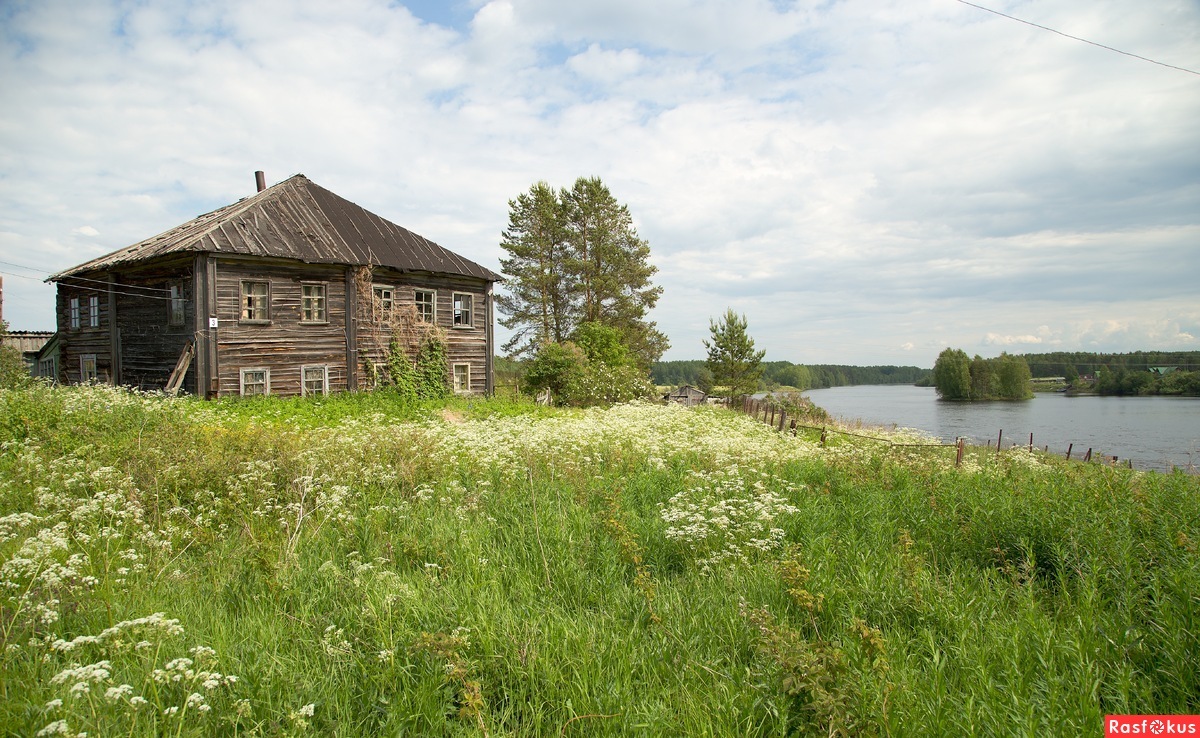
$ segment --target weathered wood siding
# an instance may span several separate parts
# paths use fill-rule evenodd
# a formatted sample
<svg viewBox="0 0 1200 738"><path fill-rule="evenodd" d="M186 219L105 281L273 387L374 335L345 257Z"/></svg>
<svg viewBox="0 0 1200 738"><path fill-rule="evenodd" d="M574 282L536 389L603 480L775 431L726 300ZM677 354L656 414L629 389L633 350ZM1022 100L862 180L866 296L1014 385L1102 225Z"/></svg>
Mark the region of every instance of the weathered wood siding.
<svg viewBox="0 0 1200 738"><path fill-rule="evenodd" d="M447 344L448 372L452 372L453 364L470 364L470 392L482 394L487 391L488 351L488 325L491 319L487 297L487 283L482 280L424 273L402 273L377 268L372 275L372 285L394 287L396 304L402 309L413 309L416 290L435 291L435 324L444 330ZM385 363L390 336L385 326L360 319L357 329L360 364L365 368L368 362ZM472 295L472 326L454 326L453 297L456 293ZM367 376L367 371L360 371L360 376Z"/></svg>
<svg viewBox="0 0 1200 738"><path fill-rule="evenodd" d="M140 389L163 389L187 342L193 335L194 313L194 287L189 263L118 275L116 279L122 286L116 296L117 320L120 342L121 373L120 378L122 384ZM170 325L171 302L169 289L173 286L179 287L183 303L183 319L178 325ZM189 393L195 393L195 361L189 368L182 388Z"/></svg>
<svg viewBox="0 0 1200 738"><path fill-rule="evenodd" d="M59 283L56 303L57 321L61 331L60 350L59 381L78 384L81 380L81 357L95 354L97 365L97 380L104 382L110 381L113 375L107 290L105 286L97 284L95 289L72 285L68 286ZM78 298L80 302L80 328L71 328L70 298ZM90 298L94 296L98 298L99 327L90 327Z"/></svg>
<svg viewBox="0 0 1200 738"><path fill-rule="evenodd" d="M341 265L309 265L274 259L212 257L215 276L216 330L205 330L207 315L197 315L197 286L206 284L207 275L196 281L194 260L185 257L111 275L112 287L101 283L111 278L107 273L88 274L95 288L58 283L57 309L60 338L59 381L80 382L80 356L96 355L98 379L145 389L163 389L188 340L198 336L200 352L190 365L182 389L197 394L197 368L203 360L213 364L208 371L217 379L214 395L239 395L242 369L268 369L271 395L301 395L303 366L327 366L328 392L348 390L348 333L358 342L358 387L369 390L367 365L385 364L390 336L388 328L371 319L371 300L367 298L352 327L347 324L347 271L355 268ZM476 278L376 269L371 284L391 286L400 309L414 309L416 289L434 291L436 324L445 331L450 377L455 364L470 365L470 392L483 394L489 390L491 309L487 282ZM263 323L242 321L242 282L266 282L269 286L269 319ZM302 321L302 289L307 282L325 286L326 321L318 323ZM454 326L454 294L472 295L472 325ZM179 286L185 310L179 325L170 325L170 286ZM70 328L70 298L80 299L80 328ZM89 327L89 297L97 297L99 327ZM207 353L209 336L215 336L216 352ZM116 335L112 334L114 308ZM114 367L114 353L121 366Z"/></svg>
<svg viewBox="0 0 1200 738"><path fill-rule="evenodd" d="M328 388L331 393L347 389L346 352L346 309L345 266L295 265L287 262L219 259L216 265L217 339L217 365L213 370L219 381L217 393L223 396L241 393L241 369L268 369L271 395L301 395L302 368L306 366L328 366ZM269 318L266 324L242 322L241 286L243 281L265 282L269 283ZM306 282L325 285L326 321L319 323L302 322L302 287Z"/></svg>
<svg viewBox="0 0 1200 738"><path fill-rule="evenodd" d="M81 379L81 356L96 354L98 379L105 382L113 381L140 389L163 389L192 331L194 308L190 269L177 259L146 269L113 273L89 273L76 284L58 283L57 322L60 332L59 380L77 384ZM181 325L170 325L171 300L169 290L171 285L179 285L184 303L184 319ZM71 328L70 298L80 299L80 328ZM90 299L97 297L99 327L90 327ZM183 388L195 392L194 371L190 369ZM119 366L114 362L114 347Z"/></svg>

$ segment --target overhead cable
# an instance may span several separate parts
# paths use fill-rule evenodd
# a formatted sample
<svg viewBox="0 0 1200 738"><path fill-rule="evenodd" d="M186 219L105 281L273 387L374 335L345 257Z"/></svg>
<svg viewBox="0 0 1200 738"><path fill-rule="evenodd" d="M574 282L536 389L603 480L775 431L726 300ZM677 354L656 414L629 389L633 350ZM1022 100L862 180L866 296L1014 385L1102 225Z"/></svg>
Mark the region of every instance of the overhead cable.
<svg viewBox="0 0 1200 738"><path fill-rule="evenodd" d="M1037 28L1054 33L1067 38L1078 41L1154 64L1174 69L1199 76L1200 72L1190 69L1158 61L1079 37L1045 26L1015 17L965 0L957 0L957 2Z"/></svg>

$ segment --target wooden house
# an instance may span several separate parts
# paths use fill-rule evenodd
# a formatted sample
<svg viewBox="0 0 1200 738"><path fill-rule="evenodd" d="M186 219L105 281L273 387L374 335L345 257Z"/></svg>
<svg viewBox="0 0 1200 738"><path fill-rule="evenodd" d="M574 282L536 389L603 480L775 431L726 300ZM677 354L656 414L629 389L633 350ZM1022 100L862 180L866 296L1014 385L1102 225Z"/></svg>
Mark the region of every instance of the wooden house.
<svg viewBox="0 0 1200 738"><path fill-rule="evenodd" d="M259 172L257 194L201 216L161 234L49 277L57 285L58 379L65 382L101 381L147 389L180 388L204 397L263 394L296 395L362 389L378 379L400 316L438 331L446 344L447 372L457 393L492 392L493 286L500 276L323 188L299 174L267 189Z"/></svg>

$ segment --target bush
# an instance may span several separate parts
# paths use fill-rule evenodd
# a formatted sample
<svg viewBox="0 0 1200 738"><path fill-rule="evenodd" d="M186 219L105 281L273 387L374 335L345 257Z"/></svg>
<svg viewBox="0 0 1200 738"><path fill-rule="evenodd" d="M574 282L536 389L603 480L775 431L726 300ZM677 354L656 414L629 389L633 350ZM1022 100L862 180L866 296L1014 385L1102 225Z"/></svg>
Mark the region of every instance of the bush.
<svg viewBox="0 0 1200 738"><path fill-rule="evenodd" d="M536 394L549 389L555 403L561 405L584 406L619 403L653 396L655 391L647 376L635 367L628 364L611 365L600 360L589 360L583 349L572 342L544 344L528 367L521 383L522 392Z"/></svg>
<svg viewBox="0 0 1200 738"><path fill-rule="evenodd" d="M19 350L10 346L0 346L0 388L13 388L28 385L32 380L31 374ZM0 337L7 335L7 324L0 322Z"/></svg>
<svg viewBox="0 0 1200 738"><path fill-rule="evenodd" d="M536 394L548 389L557 403L564 404L573 391L573 387L582 379L583 368L587 361L585 354L577 345L571 342L543 344L535 357L529 365L521 382L521 391L530 394Z"/></svg>

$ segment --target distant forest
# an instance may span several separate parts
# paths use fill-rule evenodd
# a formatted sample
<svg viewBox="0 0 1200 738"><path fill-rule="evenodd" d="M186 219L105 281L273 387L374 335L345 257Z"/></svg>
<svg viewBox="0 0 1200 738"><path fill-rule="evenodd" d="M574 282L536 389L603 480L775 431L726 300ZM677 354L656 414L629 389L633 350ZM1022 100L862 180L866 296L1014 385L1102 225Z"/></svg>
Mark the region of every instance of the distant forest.
<svg viewBox="0 0 1200 738"><path fill-rule="evenodd" d="M800 389L812 389L841 386L871 384L915 384L929 377L931 370L910 366L801 365L785 361L764 362L760 390L768 391L784 386ZM658 362L651 366L651 379L657 386L676 386L687 384L703 388L712 383L704 360L687 360Z"/></svg>
<svg viewBox="0 0 1200 738"><path fill-rule="evenodd" d="M1106 394L1197 394L1200 383L1200 351L1167 352L1137 351L1127 353L1059 352L1016 354L1026 360L1033 378L1063 377L1071 384L1077 383L1080 377L1097 377L1099 381L1089 387L1078 385L1080 389ZM768 391L784 386L806 389L873 384L932 384L932 370L911 366L802 365L784 361L763 362L764 371L759 390ZM706 388L712 383L703 360L657 362L652 365L651 378L657 386L676 386L686 384Z"/></svg>
<svg viewBox="0 0 1200 738"><path fill-rule="evenodd" d="M1072 377L1072 368L1076 375L1095 374L1106 369L1111 371L1144 372L1157 368L1166 367L1189 372L1200 371L1200 351L1168 352L1148 352L1139 351L1128 353L1059 352L1020 354L1026 361L1034 378L1045 377Z"/></svg>
<svg viewBox="0 0 1200 738"><path fill-rule="evenodd" d="M1063 377L1070 388L1105 395L1173 395L1200 396L1200 351L1176 352L1139 352L1107 354L1077 352L1059 352L1023 355L1034 378Z"/></svg>

